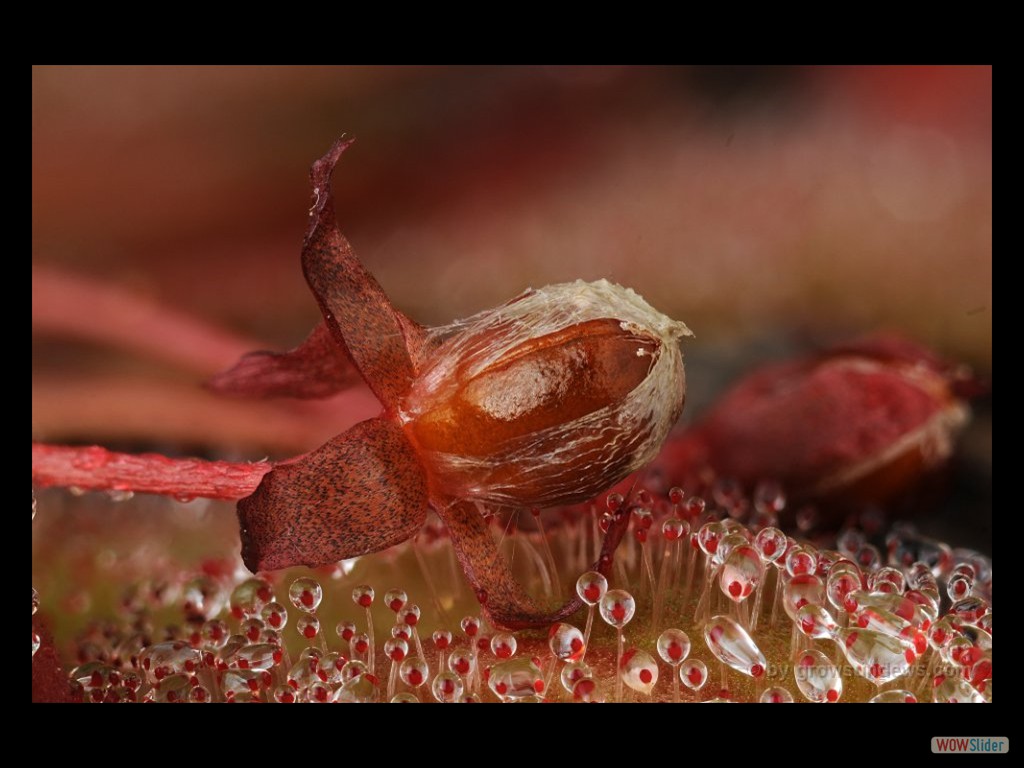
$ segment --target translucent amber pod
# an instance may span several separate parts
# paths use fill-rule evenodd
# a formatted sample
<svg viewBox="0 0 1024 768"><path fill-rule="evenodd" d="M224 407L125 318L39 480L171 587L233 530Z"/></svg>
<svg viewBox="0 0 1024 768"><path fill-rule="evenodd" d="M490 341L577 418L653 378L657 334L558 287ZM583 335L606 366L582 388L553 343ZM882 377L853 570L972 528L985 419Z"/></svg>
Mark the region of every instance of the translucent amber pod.
<svg viewBox="0 0 1024 768"><path fill-rule="evenodd" d="M685 378L679 339L691 334L686 326L659 313L633 291L603 280L592 283L577 281L528 291L502 306L432 332L436 345L400 408L400 420L426 471L431 489L455 497L502 505L550 506L587 500L651 460L683 409Z"/></svg>

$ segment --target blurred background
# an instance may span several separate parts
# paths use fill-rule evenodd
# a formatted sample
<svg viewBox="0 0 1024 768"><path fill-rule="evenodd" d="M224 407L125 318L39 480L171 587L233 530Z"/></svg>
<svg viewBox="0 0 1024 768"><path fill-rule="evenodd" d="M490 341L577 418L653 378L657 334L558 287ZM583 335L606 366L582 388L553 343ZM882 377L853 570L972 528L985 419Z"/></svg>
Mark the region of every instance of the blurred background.
<svg viewBox="0 0 1024 768"><path fill-rule="evenodd" d="M606 278L633 287L660 310L687 323L697 336L686 344L689 420L731 379L758 362L865 332L896 329L989 377L992 357L992 75L990 67L216 67L38 67L33 70L33 311L44 318L33 337L33 438L58 442L99 442L124 449L252 458L306 451L374 410L370 400L353 395L329 404L249 404L216 400L196 386L216 365L215 354L191 366L110 344L74 341L68 327L92 310L42 286L69 276L168 308L228 336L222 365L235 345L286 348L299 342L320 318L298 264L309 204L308 167L342 132L358 138L334 176L339 222L358 253L399 307L421 322L437 325L497 304L527 288L564 280ZM984 509L972 545L991 541L991 400L982 402L961 453L971 507Z"/></svg>

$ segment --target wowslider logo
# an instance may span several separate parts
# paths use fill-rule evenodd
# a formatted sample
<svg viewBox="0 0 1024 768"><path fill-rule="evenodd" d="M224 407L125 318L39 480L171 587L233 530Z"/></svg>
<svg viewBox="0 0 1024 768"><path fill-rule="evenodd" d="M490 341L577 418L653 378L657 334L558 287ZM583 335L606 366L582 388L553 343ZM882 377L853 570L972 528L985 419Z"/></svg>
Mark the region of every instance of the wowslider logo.
<svg viewBox="0 0 1024 768"><path fill-rule="evenodd" d="M1008 738L1004 737L932 737L931 742L931 751L938 754L947 753L972 753L976 754L995 753L1007 753L1009 749Z"/></svg>

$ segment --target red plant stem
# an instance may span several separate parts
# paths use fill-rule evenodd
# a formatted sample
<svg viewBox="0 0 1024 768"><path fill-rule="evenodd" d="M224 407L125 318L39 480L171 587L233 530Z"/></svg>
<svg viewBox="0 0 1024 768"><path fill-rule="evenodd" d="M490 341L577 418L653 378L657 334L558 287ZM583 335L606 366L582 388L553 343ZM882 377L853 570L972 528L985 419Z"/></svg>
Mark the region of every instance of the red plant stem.
<svg viewBox="0 0 1024 768"><path fill-rule="evenodd" d="M32 320L33 330L104 343L123 348L203 374L215 373L233 363L245 353L261 346L258 342L223 330L116 285L50 268L35 268L32 275Z"/></svg>
<svg viewBox="0 0 1024 768"><path fill-rule="evenodd" d="M203 497L215 499L236 500L250 495L255 490L263 476L274 467L270 462L237 463L196 459L175 459L156 454L128 454L112 452L98 446L84 447L58 446L34 442L32 446L32 478L35 485L43 487L56 486L75 487L87 490L106 490L139 492L187 498Z"/></svg>

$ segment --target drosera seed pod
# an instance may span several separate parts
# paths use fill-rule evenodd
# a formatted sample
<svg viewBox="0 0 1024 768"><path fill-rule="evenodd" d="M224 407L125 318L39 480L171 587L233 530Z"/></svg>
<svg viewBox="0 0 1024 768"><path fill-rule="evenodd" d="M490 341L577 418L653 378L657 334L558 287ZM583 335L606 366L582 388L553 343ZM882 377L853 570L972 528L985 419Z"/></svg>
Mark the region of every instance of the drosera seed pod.
<svg viewBox="0 0 1024 768"><path fill-rule="evenodd" d="M684 407L685 379L679 339L690 334L686 326L657 312L632 290L602 280L591 283L579 281L530 290L504 305L431 333L441 340L404 399L398 416L434 487L452 496L494 504L545 507L587 500L653 459Z"/></svg>

